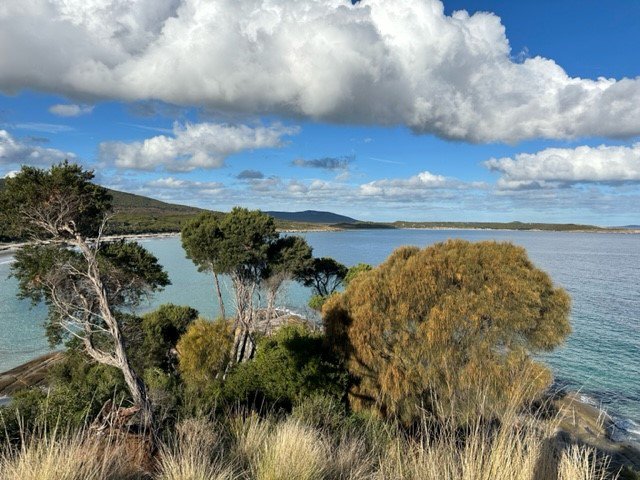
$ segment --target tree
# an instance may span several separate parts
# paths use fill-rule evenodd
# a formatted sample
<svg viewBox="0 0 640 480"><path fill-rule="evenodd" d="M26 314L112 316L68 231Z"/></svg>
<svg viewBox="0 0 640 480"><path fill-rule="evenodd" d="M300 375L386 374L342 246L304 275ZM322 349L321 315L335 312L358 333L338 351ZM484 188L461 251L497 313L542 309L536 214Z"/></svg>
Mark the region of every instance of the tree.
<svg viewBox="0 0 640 480"><path fill-rule="evenodd" d="M220 251L224 252L220 262L222 270L230 276L234 289L234 296L236 311L236 317L234 325L235 337L234 341L232 362L240 362L252 357L255 350L254 328L255 300L258 289L268 267L270 249L272 244L279 238L273 218L257 210L253 211L244 208L236 207L221 220L221 229L223 233L223 238Z"/></svg>
<svg viewBox="0 0 640 480"><path fill-rule="evenodd" d="M15 227L35 240L51 240L48 244L37 243L23 248L17 253L11 272L19 281L20 295L35 302L44 301L49 309L47 329L51 341L56 344L69 337L79 338L87 354L98 363L115 367L121 371L135 405L140 411L143 428L153 429L153 410L144 382L132 366L127 351L119 311L132 308L147 294L169 284L168 278L155 257L138 244L124 241L104 242L102 236L111 206L111 199L106 189L91 183L93 172L83 170L80 166L65 162L44 170L26 166L15 176L7 180L1 199L7 216Z"/></svg>
<svg viewBox="0 0 640 480"><path fill-rule="evenodd" d="M523 248L507 243L486 242L472 243L460 240L451 240L420 250L412 246L398 249L379 267L352 280L344 293L330 297L323 310L328 341L343 357L356 380L350 390L350 401L354 409L373 408L381 414L411 421L422 407L435 414L455 416L463 421L479 414L486 415L495 414L519 393L536 394L549 384L550 376L548 370L530 358L530 353L551 350L562 342L570 332L569 316L570 299L564 290L554 286L549 276L532 264Z"/></svg>
<svg viewBox="0 0 640 480"><path fill-rule="evenodd" d="M212 212L203 212L185 224L181 232L181 238L183 247L188 257L197 266L199 271L204 271L212 273L222 319L226 318L224 304L218 275L224 273L222 261L223 253L221 250L223 243L224 236L220 226L218 216Z"/></svg>
<svg viewBox="0 0 640 480"><path fill-rule="evenodd" d="M336 291L341 285L348 271L347 267L330 257L322 257L320 258L315 258L309 268L299 272L298 278L305 286L313 289L314 293L323 297L327 297Z"/></svg>
<svg viewBox="0 0 640 480"><path fill-rule="evenodd" d="M311 288L313 292L312 296L309 301L309 306L316 310L321 310L327 298L341 286L348 272L348 268L330 257L322 257L320 258L314 258L307 268L302 269L296 273L296 280L300 282L305 286Z"/></svg>
<svg viewBox="0 0 640 480"><path fill-rule="evenodd" d="M267 322L273 317L277 295L283 283L287 280L294 278L299 272L303 272L311 267L313 261L312 250L304 238L297 236L286 236L279 239L272 243L268 252L268 264L263 275L263 284L266 288L267 300L267 306L266 310Z"/></svg>

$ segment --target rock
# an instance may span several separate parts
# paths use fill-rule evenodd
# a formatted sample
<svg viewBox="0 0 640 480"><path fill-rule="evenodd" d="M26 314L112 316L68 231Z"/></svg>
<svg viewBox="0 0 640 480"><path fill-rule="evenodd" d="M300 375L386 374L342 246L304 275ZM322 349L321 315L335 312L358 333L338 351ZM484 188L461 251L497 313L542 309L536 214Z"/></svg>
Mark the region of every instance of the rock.
<svg viewBox="0 0 640 480"><path fill-rule="evenodd" d="M31 387L41 387L46 385L46 379L49 369L62 359L62 352L53 352L37 358L3 373L0 373L0 397L10 396L18 390Z"/></svg>

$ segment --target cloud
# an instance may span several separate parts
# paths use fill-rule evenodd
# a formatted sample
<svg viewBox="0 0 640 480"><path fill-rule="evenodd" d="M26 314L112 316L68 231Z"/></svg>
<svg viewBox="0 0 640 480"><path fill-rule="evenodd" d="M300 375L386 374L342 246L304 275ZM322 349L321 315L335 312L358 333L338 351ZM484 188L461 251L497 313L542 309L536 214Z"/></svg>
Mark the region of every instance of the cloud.
<svg viewBox="0 0 640 480"><path fill-rule="evenodd" d="M574 148L548 148L535 153L521 153L512 158L491 159L484 163L487 168L502 174L498 181L498 187L505 189L528 189L564 186L582 183L603 184L640 183L640 142L630 146L613 146L601 145L597 147L581 146Z"/></svg>
<svg viewBox="0 0 640 480"><path fill-rule="evenodd" d="M165 177L152 180L146 183L146 186L154 188L163 188L184 190L196 188L200 190L203 189L210 189L219 190L224 188L224 184L217 182L203 182L181 179L177 179L173 177Z"/></svg>
<svg viewBox="0 0 640 480"><path fill-rule="evenodd" d="M74 128L70 126L61 124L55 124L35 122L28 122L24 123L19 123L15 124L11 123L5 123L0 126L9 127L14 129L23 130L42 132L46 133L55 134L73 131Z"/></svg>
<svg viewBox="0 0 640 480"><path fill-rule="evenodd" d="M62 161L66 159L72 160L76 158L75 154L51 148L44 148L39 146L35 146L17 139L5 130L0 130L0 164L31 165L46 165Z"/></svg>
<svg viewBox="0 0 640 480"><path fill-rule="evenodd" d="M262 179L266 176L261 171L253 170L243 170L235 177L238 179L243 180L247 180Z"/></svg>
<svg viewBox="0 0 640 480"><path fill-rule="evenodd" d="M292 116L330 122L384 125L404 124L416 132L472 142L515 141L540 137L561 139L585 136L628 137L640 134L640 79L587 79L571 77L555 61L531 54L514 57L499 16L486 12L445 14L441 0L363 0L354 5L345 0L311 0L303 2L280 0L141 0L4 0L0 9L0 90L11 93L27 88L61 94L84 101L115 99L127 101L160 101L178 105L196 105L218 111Z"/></svg>
<svg viewBox="0 0 640 480"><path fill-rule="evenodd" d="M121 168L145 170L165 169L169 171L189 171L198 168L221 168L227 156L251 149L280 147L285 143L283 137L296 134L300 130L296 127L288 127L278 124L267 126L250 127L245 125L235 125L210 123L184 124L174 123L173 135L161 135L130 143L120 142L104 142L99 145L99 158L101 162Z"/></svg>
<svg viewBox="0 0 640 480"><path fill-rule="evenodd" d="M65 117L75 117L91 113L95 107L90 105L66 104L57 104L53 105L49 108L49 112L55 115Z"/></svg>
<svg viewBox="0 0 640 480"><path fill-rule="evenodd" d="M456 188L462 185L462 182L440 175L433 174L427 171L425 171L406 179L397 178L395 179L383 179L374 181L360 185L360 191L362 195L369 196L382 196L393 197L398 196L405 197L414 195L416 191L421 191L433 189Z"/></svg>
<svg viewBox="0 0 640 480"><path fill-rule="evenodd" d="M352 156L334 157L327 157L312 159L297 158L292 161L293 166L331 170L346 170L356 157Z"/></svg>

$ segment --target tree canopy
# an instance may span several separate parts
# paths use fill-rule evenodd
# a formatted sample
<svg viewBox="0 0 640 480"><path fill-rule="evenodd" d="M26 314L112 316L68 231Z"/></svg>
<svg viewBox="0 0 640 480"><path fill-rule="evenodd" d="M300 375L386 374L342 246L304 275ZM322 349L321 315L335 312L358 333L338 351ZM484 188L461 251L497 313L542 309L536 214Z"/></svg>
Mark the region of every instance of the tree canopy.
<svg viewBox="0 0 640 480"><path fill-rule="evenodd" d="M19 281L19 295L30 298L34 302L43 300L48 306L47 332L51 341L57 344L66 337L74 337L81 341L85 352L94 360L102 364L118 368L122 374L136 406L141 412L143 426L150 432L153 428L153 409L144 383L130 362L123 333L123 312L137 304L143 296L169 284L168 277L154 256L137 243L123 241L105 242L102 235L111 205L107 190L92 183L93 172L83 170L81 166L64 162L45 170L25 166L7 182L2 198L6 205L5 214L16 228L38 239L51 239L51 244L38 243L23 247L16 255L12 273Z"/></svg>
<svg viewBox="0 0 640 480"><path fill-rule="evenodd" d="M532 264L523 248L507 243L485 242L475 243L459 240L452 240L420 250L414 247L404 247L397 250L379 267L355 277L343 293L330 297L323 310L328 341L345 359L355 381L350 391L350 401L354 409L373 408L383 415L394 416L410 422L422 407L435 414L464 416L495 413L525 389L528 395L534 395L549 384L550 372L530 358L530 352L548 351L559 345L570 332L569 316L570 298L564 290L554 286L549 276Z"/></svg>
<svg viewBox="0 0 640 480"><path fill-rule="evenodd" d="M312 288L315 294L323 297L327 297L336 291L341 285L347 274L348 270L346 266L329 257L314 258L311 265L298 273L298 279L307 287Z"/></svg>
<svg viewBox="0 0 640 480"><path fill-rule="evenodd" d="M34 236L38 238L49 238L56 237L67 238L74 235L91 236L97 235L104 219L105 214L111 210L111 197L106 189L90 182L94 177L93 171L84 170L81 166L64 161L46 170L24 165L18 174L6 179L5 189L0 194L0 202L3 206L3 216L16 234Z"/></svg>

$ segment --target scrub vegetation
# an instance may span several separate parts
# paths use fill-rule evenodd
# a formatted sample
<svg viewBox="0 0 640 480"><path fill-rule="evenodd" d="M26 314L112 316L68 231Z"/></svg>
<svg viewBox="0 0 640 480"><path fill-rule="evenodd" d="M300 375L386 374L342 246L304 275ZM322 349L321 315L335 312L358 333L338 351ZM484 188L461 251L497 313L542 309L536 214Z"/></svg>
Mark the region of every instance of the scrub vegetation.
<svg viewBox="0 0 640 480"><path fill-rule="evenodd" d="M103 237L113 200L108 191L91 183L92 174L66 162L45 171L27 167L7 182L1 198L12 227L47 242L21 248L12 271L20 283L20 294L49 306L47 330L52 343L66 346L60 362L49 372L48 389L32 388L16 393L10 405L0 409L0 419L5 435L0 447L0 476L3 480L246 479L272 480L405 479L605 480L617 476L602 453L557 437L555 417L544 397L552 373L531 355L558 347L569 333L570 297L529 260L524 250L509 243L450 241L424 248L402 247L378 267L361 264L349 268L327 257L316 258L304 238L279 234L272 216L238 207L222 218L204 211L184 223L182 240L186 255L202 270L210 273L215 293L220 274L231 278L233 305L223 305L221 295L211 294L224 316L207 320L189 306L165 305L143 316L135 315L135 307L143 297L171 281L152 255L135 242L107 241ZM308 286L315 306L322 311L322 323L314 323L278 309L278 290L288 280Z"/></svg>

